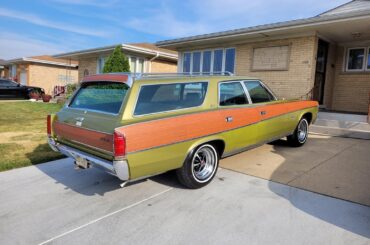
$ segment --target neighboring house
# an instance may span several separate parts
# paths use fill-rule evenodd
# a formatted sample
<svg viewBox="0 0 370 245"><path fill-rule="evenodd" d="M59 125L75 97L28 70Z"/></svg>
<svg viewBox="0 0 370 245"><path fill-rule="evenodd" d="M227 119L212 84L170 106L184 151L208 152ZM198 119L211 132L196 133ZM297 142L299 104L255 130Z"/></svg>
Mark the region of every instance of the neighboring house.
<svg viewBox="0 0 370 245"><path fill-rule="evenodd" d="M159 48L152 44L146 43L134 43L130 44L120 44L122 47L122 51L129 60L131 72L141 73L146 72L150 72L155 73L160 72L165 73L177 71L177 58L178 60L177 52L170 50ZM110 46L83 50L60 54L53 57L75 60L79 62L79 80L81 80L84 76L102 73L105 62L107 58L112 52L117 45Z"/></svg>
<svg viewBox="0 0 370 245"><path fill-rule="evenodd" d="M51 94L53 93L55 86L64 86L70 83L77 83L78 79L78 63L74 61L72 62L66 60L54 58L49 56L44 55L42 56L24 57L5 61L5 77L16 81L24 85L42 87L46 93Z"/></svg>
<svg viewBox="0 0 370 245"><path fill-rule="evenodd" d="M246 75L259 78L269 85L281 98L302 98L308 95L319 101L322 107L332 110L367 113L369 104L370 74L370 1L364 0L355 0L311 18L302 19L214 33L157 42L157 46L178 51L179 55L178 72L214 72L229 71L238 75Z"/></svg>
<svg viewBox="0 0 370 245"><path fill-rule="evenodd" d="M5 61L2 59L0 59L0 78L5 76L4 68L6 67L4 67Z"/></svg>

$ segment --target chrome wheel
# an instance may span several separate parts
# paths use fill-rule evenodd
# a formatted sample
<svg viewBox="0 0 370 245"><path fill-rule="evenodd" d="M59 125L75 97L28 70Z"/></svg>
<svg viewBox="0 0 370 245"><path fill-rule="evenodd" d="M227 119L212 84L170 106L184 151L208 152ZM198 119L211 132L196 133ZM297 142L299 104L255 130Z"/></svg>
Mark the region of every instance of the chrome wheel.
<svg viewBox="0 0 370 245"><path fill-rule="evenodd" d="M214 174L216 169L217 169L218 157L217 153L213 146L209 145L203 145L196 151L192 159L192 163L191 165L193 177L199 182L202 183L206 182L213 177Z"/></svg>
<svg viewBox="0 0 370 245"><path fill-rule="evenodd" d="M308 123L306 119L302 119L299 124L297 130L297 136L298 140L300 143L304 143L305 142L307 138L308 128Z"/></svg>

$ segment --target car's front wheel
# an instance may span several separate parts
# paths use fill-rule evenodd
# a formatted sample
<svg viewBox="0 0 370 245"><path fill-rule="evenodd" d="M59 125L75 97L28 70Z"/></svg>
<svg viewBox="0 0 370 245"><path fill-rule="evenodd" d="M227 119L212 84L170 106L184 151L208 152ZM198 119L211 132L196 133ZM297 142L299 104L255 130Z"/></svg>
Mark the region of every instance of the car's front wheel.
<svg viewBox="0 0 370 245"><path fill-rule="evenodd" d="M309 124L306 118L301 118L293 134L287 137L289 144L293 146L298 147L303 145L307 142Z"/></svg>
<svg viewBox="0 0 370 245"><path fill-rule="evenodd" d="M177 176L180 182L187 187L193 189L200 188L206 185L211 182L215 175L217 171L219 162L219 155L215 147L210 144L205 144L198 147L187 159L182 167L176 171Z"/></svg>

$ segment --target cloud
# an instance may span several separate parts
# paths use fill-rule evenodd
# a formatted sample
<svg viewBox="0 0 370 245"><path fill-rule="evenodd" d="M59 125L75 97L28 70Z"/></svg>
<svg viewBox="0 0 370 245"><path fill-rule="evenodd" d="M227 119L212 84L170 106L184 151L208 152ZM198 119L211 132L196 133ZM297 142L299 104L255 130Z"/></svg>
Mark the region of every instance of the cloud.
<svg viewBox="0 0 370 245"><path fill-rule="evenodd" d="M160 35L166 37L173 38L214 32L246 27L295 19L311 17L349 1L347 0L321 1L313 0L300 1L292 0L247 1L243 0L210 0L190 0L182 2L178 1L175 2L167 0L157 0L155 6L151 6L152 9L148 9L144 3L140 11L146 13L139 16L141 17L129 17L124 21L124 25L128 27L144 33Z"/></svg>
<svg viewBox="0 0 370 245"><path fill-rule="evenodd" d="M195 22L188 18L186 19L180 19L171 9L167 7L162 4L162 8L156 9L144 10L147 14L141 16L130 18L123 22L122 23L123 26L139 31L160 36L173 37L178 37L197 34L203 33L210 29L210 27L207 23Z"/></svg>
<svg viewBox="0 0 370 245"><path fill-rule="evenodd" d="M63 46L42 41L30 38L30 37L17 34L13 33L0 32L0 47L2 47L0 50L0 59L10 59L24 57L39 55L50 54L54 54L64 52Z"/></svg>
<svg viewBox="0 0 370 245"><path fill-rule="evenodd" d="M208 31L210 27L206 24L189 21L185 21L177 19L175 15L167 9L166 10L162 10L158 13L146 18L133 18L129 19L123 23L124 26L146 33L163 36L172 37L178 37L203 33Z"/></svg>
<svg viewBox="0 0 370 245"><path fill-rule="evenodd" d="M0 8L0 16L16 19L24 21L33 24L46 27L74 33L85 35L101 37L105 37L110 34L104 31L98 31L95 29L89 29L82 27L78 27L74 25L69 25L65 23L51 21L41 18L38 16L22 12L15 11L4 8Z"/></svg>

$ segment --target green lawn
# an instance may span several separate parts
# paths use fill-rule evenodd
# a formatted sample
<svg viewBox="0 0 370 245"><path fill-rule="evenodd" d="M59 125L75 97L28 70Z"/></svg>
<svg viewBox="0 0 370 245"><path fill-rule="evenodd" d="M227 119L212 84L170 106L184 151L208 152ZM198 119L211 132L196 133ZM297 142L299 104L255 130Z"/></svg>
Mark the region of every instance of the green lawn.
<svg viewBox="0 0 370 245"><path fill-rule="evenodd" d="M46 140L46 118L47 114L59 111L62 105L50 103L44 103L24 101L20 102L12 102L0 101L0 171L41 163L52 160L59 159L64 157L60 154L52 151L49 147Z"/></svg>

